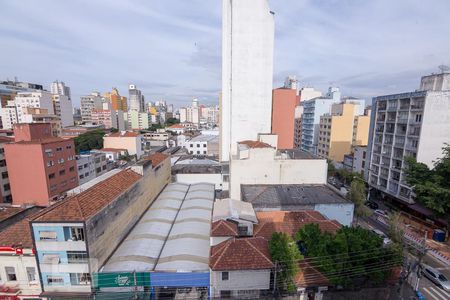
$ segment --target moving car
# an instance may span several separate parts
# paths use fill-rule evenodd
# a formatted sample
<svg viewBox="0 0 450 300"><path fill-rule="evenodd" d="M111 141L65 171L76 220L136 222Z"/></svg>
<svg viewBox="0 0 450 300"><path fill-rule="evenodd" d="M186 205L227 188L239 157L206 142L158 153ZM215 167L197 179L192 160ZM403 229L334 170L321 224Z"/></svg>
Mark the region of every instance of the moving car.
<svg viewBox="0 0 450 300"><path fill-rule="evenodd" d="M427 265L423 264L421 273L432 282L446 291L450 291L450 281L442 274L437 270Z"/></svg>

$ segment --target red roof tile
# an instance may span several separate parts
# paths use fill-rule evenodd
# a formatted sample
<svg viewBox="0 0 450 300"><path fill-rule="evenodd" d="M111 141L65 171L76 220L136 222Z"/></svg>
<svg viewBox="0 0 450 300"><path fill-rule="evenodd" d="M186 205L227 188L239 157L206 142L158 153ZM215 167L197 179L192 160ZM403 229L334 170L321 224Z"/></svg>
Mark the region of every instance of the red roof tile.
<svg viewBox="0 0 450 300"><path fill-rule="evenodd" d="M0 222L1 222L21 212L25 210L25 208L17 207L4 207L0 208Z"/></svg>
<svg viewBox="0 0 450 300"><path fill-rule="evenodd" d="M141 134L136 132L130 131L120 132L119 130L119 132L111 133L105 136L106 137L136 137L140 135Z"/></svg>
<svg viewBox="0 0 450 300"><path fill-rule="evenodd" d="M168 127L170 129L184 129L184 126L180 124L174 124Z"/></svg>
<svg viewBox="0 0 450 300"><path fill-rule="evenodd" d="M29 221L39 213L35 213L32 215L30 215L21 220L6 228L0 232L0 247L15 247L19 246L27 249L31 249L33 247L32 236L29 224Z"/></svg>
<svg viewBox="0 0 450 300"><path fill-rule="evenodd" d="M301 211L297 212L285 211L272 211L268 212L255 212L259 223L254 226L253 232L254 236L260 236L270 240L274 232L282 232L294 237L298 230L306 224L314 223L318 224L320 229L323 231L334 233L342 227L336 220L328 220L318 212L314 211Z"/></svg>
<svg viewBox="0 0 450 300"><path fill-rule="evenodd" d="M152 162L152 166L155 167L157 166L166 159L170 157L170 155L162 153L156 152L158 153L155 153L146 157L145 159L153 161Z"/></svg>
<svg viewBox="0 0 450 300"><path fill-rule="evenodd" d="M36 221L84 221L95 215L110 203L127 190L143 176L138 174L130 169L126 169L100 182L88 189L76 195L68 197L60 202L49 207L44 210L33 219Z"/></svg>
<svg viewBox="0 0 450 300"><path fill-rule="evenodd" d="M294 282L297 287L305 287L322 286L326 286L330 285L329 280L318 270L306 261L300 261L299 264L300 272L297 273L294 278Z"/></svg>
<svg viewBox="0 0 450 300"><path fill-rule="evenodd" d="M113 148L101 148L103 149L99 149L95 151L110 152L122 152L127 151L127 149Z"/></svg>
<svg viewBox="0 0 450 300"><path fill-rule="evenodd" d="M211 236L214 237L223 237L230 236L234 237L238 235L237 227L236 223L224 220L220 220L212 223Z"/></svg>
<svg viewBox="0 0 450 300"><path fill-rule="evenodd" d="M213 271L224 270L248 270L269 269L274 266L271 260L268 243L266 239L259 237L254 237L250 238L233 238L223 242L215 246L211 247L210 260L210 266Z"/></svg>
<svg viewBox="0 0 450 300"><path fill-rule="evenodd" d="M242 144L244 144L248 146L250 148L272 148L272 146L266 143L258 141L244 140L246 141L241 141L237 143Z"/></svg>
<svg viewBox="0 0 450 300"><path fill-rule="evenodd" d="M16 144L47 144L59 142L66 142L69 140L58 137L50 137L41 139L36 139L29 141L20 141L13 143Z"/></svg>

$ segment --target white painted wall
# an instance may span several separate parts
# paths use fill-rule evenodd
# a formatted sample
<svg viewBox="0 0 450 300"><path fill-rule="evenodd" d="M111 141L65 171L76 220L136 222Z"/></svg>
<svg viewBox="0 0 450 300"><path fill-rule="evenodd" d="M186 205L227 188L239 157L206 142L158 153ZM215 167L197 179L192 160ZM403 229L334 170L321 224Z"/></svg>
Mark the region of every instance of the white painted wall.
<svg viewBox="0 0 450 300"><path fill-rule="evenodd" d="M424 112L422 118L422 123L417 155L417 161L424 163L431 169L434 165L434 161L442 156L442 149L445 143L450 143L450 91L443 92L440 91L436 92L428 92L425 101Z"/></svg>
<svg viewBox="0 0 450 300"><path fill-rule="evenodd" d="M31 254L31 249L24 249L25 255L16 255L4 254L0 255L0 285L19 288L21 290L21 294L26 295L39 295L41 292L41 288L39 278L39 274L36 262L35 256ZM5 267L14 267L17 281L7 281ZM28 267L34 268L35 272L35 279L37 280L32 281L28 281L27 268Z"/></svg>
<svg viewBox="0 0 450 300"><path fill-rule="evenodd" d="M194 184L203 182L208 183L214 184L216 190L227 190L228 188L228 183L224 183L222 179L222 174L218 173L219 174L176 174L175 178L177 182L189 184Z"/></svg>
<svg viewBox="0 0 450 300"><path fill-rule="evenodd" d="M221 125L220 161L229 161L230 151L235 154L236 142L244 140L257 140L257 133L270 133L271 127L273 64L274 38L274 19L267 0L254 0L250 1L232 0L223 0L222 33L222 90L220 119Z"/></svg>
<svg viewBox="0 0 450 300"><path fill-rule="evenodd" d="M347 204L315 204L314 210L319 212L323 215L332 220L336 220L340 223L345 226L350 226L353 220L354 205L352 202Z"/></svg>
<svg viewBox="0 0 450 300"><path fill-rule="evenodd" d="M248 158L244 159L233 158L230 163L230 198L241 200L241 194L240 188L241 184L326 184L327 176L327 163L325 159L283 159L274 156L276 150L272 148L258 148L246 150L249 154Z"/></svg>
<svg viewBox="0 0 450 300"><path fill-rule="evenodd" d="M240 290L262 290L270 288L270 272L269 268L264 270L251 270L229 271L229 280L223 281L222 278L222 272L218 271L211 271L211 289L212 297L216 297L220 296L220 291L223 290L237 291Z"/></svg>

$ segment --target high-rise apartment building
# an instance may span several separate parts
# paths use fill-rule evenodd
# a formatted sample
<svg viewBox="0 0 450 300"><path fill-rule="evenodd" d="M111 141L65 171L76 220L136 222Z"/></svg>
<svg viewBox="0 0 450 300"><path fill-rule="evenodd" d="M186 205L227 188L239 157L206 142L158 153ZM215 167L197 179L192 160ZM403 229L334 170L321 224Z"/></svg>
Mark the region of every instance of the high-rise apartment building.
<svg viewBox="0 0 450 300"><path fill-rule="evenodd" d="M278 135L278 141L277 148L282 149L294 149L295 124L295 111L296 107L299 103L299 98L297 95L297 89L286 88L273 89L272 102L272 133Z"/></svg>
<svg viewBox="0 0 450 300"><path fill-rule="evenodd" d="M71 99L71 94L70 87L66 86L64 82L56 80L51 85L50 90L52 94L62 95L67 96L70 101Z"/></svg>
<svg viewBox="0 0 450 300"><path fill-rule="evenodd" d="M81 99L81 116L82 122L87 124L91 124L93 123L92 116L92 110L95 109L103 109L103 104L105 101L103 97L97 92L92 92L91 95L82 96Z"/></svg>
<svg viewBox="0 0 450 300"><path fill-rule="evenodd" d="M120 96L119 92L117 88L112 88L112 92L108 92L104 94L104 97L112 104L112 108L113 110L117 110L128 111L127 98L123 96Z"/></svg>
<svg viewBox="0 0 450 300"><path fill-rule="evenodd" d="M52 98L54 110L55 115L59 116L61 121L61 126L64 127L73 126L74 124L73 111L72 103L70 99L70 96L58 94L52 94Z"/></svg>
<svg viewBox="0 0 450 300"><path fill-rule="evenodd" d="M325 97L316 97L309 100L301 101L304 108L303 112L302 121L302 149L309 152L313 154L317 154L317 148L319 139L319 131L320 117L326 113L330 113L332 104L341 102L341 95L339 89L337 88L330 87L328 92Z"/></svg>
<svg viewBox="0 0 450 300"><path fill-rule="evenodd" d="M360 103L349 103L344 102L337 104L333 104L331 108L331 113L320 116L318 145L317 154L321 157L327 158L339 162L343 162L345 154L351 154L354 146L366 146L368 141L369 126L370 120L370 113L367 115L358 115Z"/></svg>
<svg viewBox="0 0 450 300"><path fill-rule="evenodd" d="M308 87L304 87L299 90L300 101L304 101L313 99L314 98L321 97L323 92L315 90L314 88Z"/></svg>
<svg viewBox="0 0 450 300"><path fill-rule="evenodd" d="M25 205L26 204L32 204L42 206L47 206L53 201L58 200L67 191L78 186L78 179L74 141L70 139L57 138L52 136L50 124L16 124L14 127L14 143L5 144L4 147L7 167L13 200L13 204Z"/></svg>
<svg viewBox="0 0 450 300"><path fill-rule="evenodd" d="M302 122L303 110L303 106L300 105L295 108L294 125L294 148L301 148L302 136Z"/></svg>
<svg viewBox="0 0 450 300"><path fill-rule="evenodd" d="M9 175L7 169L6 161L4 151L4 145L7 143L13 142L15 140L12 138L4 136L0 136L0 171L1 175L0 180L0 203L11 203L12 201L11 189L9 179Z"/></svg>
<svg viewBox="0 0 450 300"><path fill-rule="evenodd" d="M145 111L144 98L141 91L136 88L136 85L131 84L130 86L129 84L129 110L140 112L144 112Z"/></svg>
<svg viewBox="0 0 450 300"><path fill-rule="evenodd" d="M393 198L409 203L413 203L411 187L407 185L404 172L405 164L405 158L409 156L415 157L417 161L426 164L429 168L433 168L434 162L442 156L442 148L446 143L450 143L450 120L449 116L450 106L450 73L442 73L422 77L419 91L375 97L372 101L372 110L368 151L368 157L370 164L366 169L367 180L370 186Z"/></svg>
<svg viewBox="0 0 450 300"><path fill-rule="evenodd" d="M230 154L236 154L237 148L237 142L247 140L256 140L258 133L271 133L271 125L272 101L271 103L273 72L274 37L274 14L270 9L267 0L242 1L238 0L223 0L222 33L222 95L220 103L220 161L229 161Z"/></svg>

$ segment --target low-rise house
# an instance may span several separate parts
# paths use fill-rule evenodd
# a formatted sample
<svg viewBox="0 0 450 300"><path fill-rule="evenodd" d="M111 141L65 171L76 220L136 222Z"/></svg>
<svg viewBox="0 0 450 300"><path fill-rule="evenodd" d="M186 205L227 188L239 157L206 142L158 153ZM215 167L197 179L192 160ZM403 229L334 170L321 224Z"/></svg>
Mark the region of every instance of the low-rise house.
<svg viewBox="0 0 450 300"><path fill-rule="evenodd" d="M122 149L126 149L129 155L136 155L137 159L139 159L143 156L144 152L144 146L145 144L143 136L139 133L131 131L119 131L121 132L111 133L103 137L104 143L104 148Z"/></svg>
<svg viewBox="0 0 450 300"><path fill-rule="evenodd" d="M214 184L216 190L228 190L228 182L224 182L222 172L222 168L221 164L217 161L212 160L208 159L179 159L172 168L172 174L175 178L176 182L186 183L190 183L205 182Z"/></svg>
<svg viewBox="0 0 450 300"><path fill-rule="evenodd" d="M89 154L85 154L77 155L76 160L77 158L77 165L79 180L79 184L81 185L107 172L108 170L106 155L105 153L97 152L93 152Z"/></svg>
<svg viewBox="0 0 450 300"><path fill-rule="evenodd" d="M77 194L68 197L62 201L40 212L31 222L32 231L43 292L41 296L49 296L62 295L66 297L89 297L93 291L92 282L92 274L101 268L138 220L142 214L156 198L170 180L170 160L168 155L163 161L159 156L156 160L151 157L136 164Z"/></svg>
<svg viewBox="0 0 450 300"><path fill-rule="evenodd" d="M0 299L40 299L41 287L38 270L36 262L31 231L29 225L30 213L27 216L3 229L0 232ZM41 208L32 208L34 214ZM22 210L22 212L31 210Z"/></svg>
<svg viewBox="0 0 450 300"><path fill-rule="evenodd" d="M204 134L194 137L185 143L185 146L189 154L193 155L202 156L218 156L219 148L219 137L216 135L202 135Z"/></svg>
<svg viewBox="0 0 450 300"><path fill-rule="evenodd" d="M128 156L128 152L127 149L113 148L101 148L103 149L93 150L92 149L91 153L101 153L105 155L108 163L115 162L119 161L121 158L122 157Z"/></svg>
<svg viewBox="0 0 450 300"><path fill-rule="evenodd" d="M215 297L243 299L258 299L268 293L271 286L271 273L274 267L273 263L270 256L268 242L265 238L256 237L250 238L232 238L217 245L211 247L210 263L211 273L211 296Z"/></svg>
<svg viewBox="0 0 450 300"><path fill-rule="evenodd" d="M186 130L185 126L184 126L180 124L174 124L166 128L167 131L170 131L176 133L178 135L184 133Z"/></svg>

